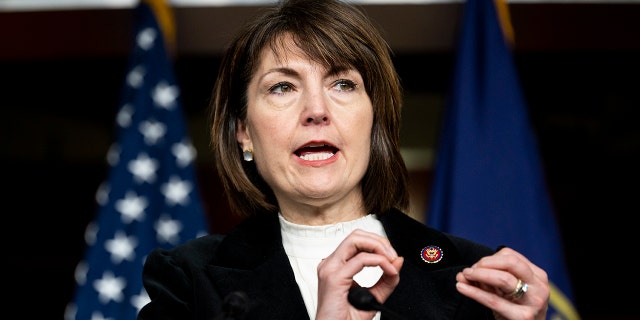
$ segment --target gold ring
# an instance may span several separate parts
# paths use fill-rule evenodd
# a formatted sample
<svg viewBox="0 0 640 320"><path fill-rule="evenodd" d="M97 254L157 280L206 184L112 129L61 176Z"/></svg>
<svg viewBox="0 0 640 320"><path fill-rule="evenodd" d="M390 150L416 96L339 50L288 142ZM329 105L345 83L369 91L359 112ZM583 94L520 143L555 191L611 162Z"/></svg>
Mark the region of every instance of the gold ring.
<svg viewBox="0 0 640 320"><path fill-rule="evenodd" d="M521 298L527 291L528 289L528 284L523 282L521 279L518 279L517 285L516 286L513 292L510 296L513 300Z"/></svg>

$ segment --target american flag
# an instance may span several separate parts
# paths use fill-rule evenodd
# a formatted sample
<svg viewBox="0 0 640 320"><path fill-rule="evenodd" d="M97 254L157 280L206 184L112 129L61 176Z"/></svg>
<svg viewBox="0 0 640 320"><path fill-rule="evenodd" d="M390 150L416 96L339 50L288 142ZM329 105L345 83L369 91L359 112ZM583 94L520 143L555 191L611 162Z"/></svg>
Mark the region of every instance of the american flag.
<svg viewBox="0 0 640 320"><path fill-rule="evenodd" d="M142 0L135 9L135 45L132 52L122 94L122 101L116 119L117 140L110 148L107 154L107 161L110 166L110 174L97 190L96 197L98 211L95 220L88 225L85 232L86 250L84 258L78 263L75 273L76 286L74 299L66 306L64 319L117 320L136 319L137 313L149 300L141 279L143 264L147 254L153 249L159 247L170 248L187 240L206 234L208 228L197 184L193 163L196 153L187 135L179 97L179 92L165 46L154 12L149 5Z"/></svg>

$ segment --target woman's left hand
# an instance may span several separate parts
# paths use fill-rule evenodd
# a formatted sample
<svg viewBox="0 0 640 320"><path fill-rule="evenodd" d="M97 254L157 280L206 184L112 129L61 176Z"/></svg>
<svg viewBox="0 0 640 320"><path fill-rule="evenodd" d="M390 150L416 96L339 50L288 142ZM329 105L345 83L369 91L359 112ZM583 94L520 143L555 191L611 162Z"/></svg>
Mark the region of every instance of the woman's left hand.
<svg viewBox="0 0 640 320"><path fill-rule="evenodd" d="M316 319L338 319L351 320L372 319L375 315L376 311L364 311L356 309L348 301L348 293L350 288L355 285L353 278L363 267L378 266L382 269L383 273L379 281L373 286L369 290L380 303L384 302L393 291L399 282L399 271L403 264L404 259L398 255L387 239L376 234L360 230L355 230L344 239L334 252L320 262L317 268L318 276L318 307Z"/></svg>
<svg viewBox="0 0 640 320"><path fill-rule="evenodd" d="M529 319L543 320L546 316L550 292L547 273L518 252L510 248L503 248L494 254L481 259L472 266L458 273L456 277L457 282L456 287L460 293L492 309L496 319ZM518 298L516 292L521 294Z"/></svg>

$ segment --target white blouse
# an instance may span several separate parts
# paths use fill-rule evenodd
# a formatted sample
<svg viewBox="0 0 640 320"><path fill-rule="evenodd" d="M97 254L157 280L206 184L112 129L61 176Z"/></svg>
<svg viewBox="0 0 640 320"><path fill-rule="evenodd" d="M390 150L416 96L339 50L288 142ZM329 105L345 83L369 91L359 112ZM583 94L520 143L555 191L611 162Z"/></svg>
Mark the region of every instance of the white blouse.
<svg viewBox="0 0 640 320"><path fill-rule="evenodd" d="M317 308L318 292L317 266L321 260L332 253L346 236L356 229L362 229L386 237L384 230L380 222L373 213L366 216L352 221L320 226L312 226L295 224L285 220L283 216L279 214L283 246L288 257L307 309L310 319L315 320ZM366 267L353 277L355 282L364 287L371 287L379 280L383 273L381 267ZM380 320L380 311L373 319Z"/></svg>

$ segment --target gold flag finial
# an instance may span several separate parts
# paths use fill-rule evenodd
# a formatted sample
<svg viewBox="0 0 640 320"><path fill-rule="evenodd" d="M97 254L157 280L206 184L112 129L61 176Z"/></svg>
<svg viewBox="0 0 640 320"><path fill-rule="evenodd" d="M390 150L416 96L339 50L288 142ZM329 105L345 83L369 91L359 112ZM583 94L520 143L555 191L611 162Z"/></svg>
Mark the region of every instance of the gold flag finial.
<svg viewBox="0 0 640 320"><path fill-rule="evenodd" d="M499 22L502 30L504 38L505 38L507 43L511 46L515 45L515 37L513 27L511 21L507 0L494 0Z"/></svg>

